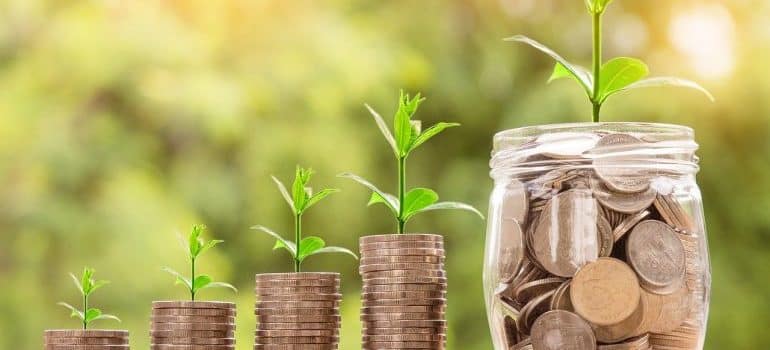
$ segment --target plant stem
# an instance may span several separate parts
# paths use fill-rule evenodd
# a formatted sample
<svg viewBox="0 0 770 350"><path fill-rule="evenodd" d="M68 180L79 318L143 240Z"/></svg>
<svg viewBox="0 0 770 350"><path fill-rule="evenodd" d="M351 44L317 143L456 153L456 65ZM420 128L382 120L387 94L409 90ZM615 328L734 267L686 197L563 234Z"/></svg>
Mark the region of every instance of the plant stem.
<svg viewBox="0 0 770 350"><path fill-rule="evenodd" d="M301 218L302 214L295 214L295 233L296 251L297 253L295 257L295 272L301 272L301 262L299 259L299 253L301 250L301 241L302 237L301 230Z"/></svg>
<svg viewBox="0 0 770 350"><path fill-rule="evenodd" d="M191 300L194 301L195 299L195 291L194 287L195 275L195 258L191 258Z"/></svg>
<svg viewBox="0 0 770 350"><path fill-rule="evenodd" d="M404 232L405 221L403 217L404 215L404 208L405 186L406 161L406 157L399 157L398 164L398 196L399 200L398 225L398 234L403 234Z"/></svg>
<svg viewBox="0 0 770 350"><path fill-rule="evenodd" d="M593 106L593 122L599 122L601 106L600 97L600 79L602 63L602 12L592 14L593 20L593 64L594 86L593 95L591 99Z"/></svg>
<svg viewBox="0 0 770 350"><path fill-rule="evenodd" d="M83 311L84 315L83 322L83 329L86 330L87 328L88 323L87 323L85 315L87 315L88 307L88 294L84 293L83 296Z"/></svg>

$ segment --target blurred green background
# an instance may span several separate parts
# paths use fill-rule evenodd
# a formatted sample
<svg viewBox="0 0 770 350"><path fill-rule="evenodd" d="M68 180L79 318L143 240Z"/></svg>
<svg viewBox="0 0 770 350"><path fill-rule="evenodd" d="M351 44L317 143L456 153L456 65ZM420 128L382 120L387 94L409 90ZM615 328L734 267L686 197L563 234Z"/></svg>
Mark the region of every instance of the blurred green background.
<svg viewBox="0 0 770 350"><path fill-rule="evenodd" d="M40 349L43 329L79 326L56 301L76 302L77 292L66 275L88 265L113 284L94 295L93 302L124 319L121 325L104 322L96 326L129 328L134 349L148 349L149 308L152 300L185 298L184 290L159 269L164 265L183 270L184 256L176 241L176 232L186 232L193 223L206 223L209 237L225 239L226 243L202 259L200 269L241 288L237 296L225 291L203 291L203 299L237 300L239 349L253 345L253 274L292 269L285 252L270 252L272 242L248 228L258 222L288 234L293 221L269 174L289 181L296 163L316 168L315 187L334 186L344 190L308 213L305 232L322 234L330 244L355 248L359 235L391 232L395 227L384 207L366 208L367 191L334 175L352 170L387 189L395 186L395 166L387 146L363 106L366 101L390 119L400 87L429 97L417 117L425 122L460 121L464 127L448 131L410 157L409 185L433 187L447 200L462 200L485 210L491 185L487 165L494 132L526 125L590 120L590 107L573 82L545 83L553 62L528 47L503 42L501 38L522 32L550 45L569 58L587 65L590 58L590 25L582 0L267 1L263 0L213 1L209 0L81 1L1 0L0 9L0 349ZM646 59L655 75L679 75L700 81L718 97L713 105L696 92L673 89L651 89L615 98L605 106L604 120L682 123L694 127L701 146L701 182L709 227L714 279L707 349L770 349L770 288L766 279L770 276L770 122L770 33L770 1L615 1L606 15L606 55L629 55ZM410 223L410 231L442 232L448 244L450 349L491 349L481 289L484 222L465 212L424 214ZM342 349L360 349L358 315L360 282L355 265L346 255L309 258L306 269L341 271L345 293Z"/></svg>

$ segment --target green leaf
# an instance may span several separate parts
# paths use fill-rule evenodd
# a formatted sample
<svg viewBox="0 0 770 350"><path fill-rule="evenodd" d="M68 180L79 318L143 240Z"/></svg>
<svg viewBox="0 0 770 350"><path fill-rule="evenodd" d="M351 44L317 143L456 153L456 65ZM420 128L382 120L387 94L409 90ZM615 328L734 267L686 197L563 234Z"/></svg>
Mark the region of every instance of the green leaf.
<svg viewBox="0 0 770 350"><path fill-rule="evenodd" d="M643 79L624 88L623 91L652 87L662 87L666 86L690 88L701 92L707 96L712 102L715 101L714 96L706 89L697 83L689 80L675 77L652 77L654 78Z"/></svg>
<svg viewBox="0 0 770 350"><path fill-rule="evenodd" d="M401 157L405 156L409 149L412 135L412 127L410 121L412 114L410 114L411 106L410 98L401 91L398 108L394 118L394 131L396 143L398 150L398 155Z"/></svg>
<svg viewBox="0 0 770 350"><path fill-rule="evenodd" d="M195 292L203 288L204 288L211 283L212 283L212 279L210 276L203 274L196 276L193 281L193 286L192 291Z"/></svg>
<svg viewBox="0 0 770 350"><path fill-rule="evenodd" d="M405 221L409 219L413 214L421 210L438 201L438 194L432 190L425 188L415 188L406 193L404 200L404 205L403 212Z"/></svg>
<svg viewBox="0 0 770 350"><path fill-rule="evenodd" d="M591 13L600 14L604 12L609 4L613 0L585 0L586 4L586 6Z"/></svg>
<svg viewBox="0 0 770 350"><path fill-rule="evenodd" d="M391 147L393 151L396 156L399 154L395 139L383 118L372 108L367 104L365 104L366 107L372 115L378 127L388 143Z"/></svg>
<svg viewBox="0 0 770 350"><path fill-rule="evenodd" d="M205 226L195 224L192 228L190 233L188 237L188 241L189 257L192 258L196 258L201 248L201 244L199 238Z"/></svg>
<svg viewBox="0 0 770 350"><path fill-rule="evenodd" d="M309 196L306 186L310 179L313 173L313 169L305 169L297 165L295 173L295 177L292 188L292 196L295 210L295 214L300 214L305 207L305 204Z"/></svg>
<svg viewBox="0 0 770 350"><path fill-rule="evenodd" d="M271 177L278 187L281 193L285 200L289 205L295 215L297 211L294 205L293 199L292 198L288 191L282 182L272 175Z"/></svg>
<svg viewBox="0 0 770 350"><path fill-rule="evenodd" d="M259 225L251 226L251 229L261 231L271 236L277 240L275 245L273 249L285 248L290 253L293 258L297 258L297 251L295 243L287 240L267 227Z"/></svg>
<svg viewBox="0 0 770 350"><path fill-rule="evenodd" d="M324 247L315 251L309 255L326 254L339 253L346 254L350 255L356 259L358 259L358 257L355 253L348 249L340 247L332 246L327 246L329 247Z"/></svg>
<svg viewBox="0 0 770 350"><path fill-rule="evenodd" d="M91 293L92 285L92 277L95 271L93 268L85 267L84 268L83 273L81 279L81 283L83 294L84 295L88 295Z"/></svg>
<svg viewBox="0 0 770 350"><path fill-rule="evenodd" d="M227 288L232 290L237 293L237 290L233 285L223 282L212 282L201 288Z"/></svg>
<svg viewBox="0 0 770 350"><path fill-rule="evenodd" d="M89 294L92 293L99 288L100 288L110 283L109 281L105 280L98 280L96 281L92 281L91 285L91 289Z"/></svg>
<svg viewBox="0 0 770 350"><path fill-rule="evenodd" d="M102 314L101 310L94 308L89 308L85 313L84 323L89 323L97 318L102 315Z"/></svg>
<svg viewBox="0 0 770 350"><path fill-rule="evenodd" d="M409 152L415 148L414 143L418 137L419 137L422 132L422 122L419 120L410 120L411 132L411 134L409 144L410 146L408 152Z"/></svg>
<svg viewBox="0 0 770 350"><path fill-rule="evenodd" d="M415 149L430 139L434 136L440 133L446 129L453 127L460 126L460 123L451 123L441 122L432 126L426 130L416 138L412 144L410 151Z"/></svg>
<svg viewBox="0 0 770 350"><path fill-rule="evenodd" d="M303 212L311 207L326 197L334 193L336 193L340 191L339 189L323 189L309 198L303 209Z"/></svg>
<svg viewBox="0 0 770 350"><path fill-rule="evenodd" d="M574 75L562 64L557 62L554 67L554 70L547 83L550 83L556 80L566 78L570 78L575 81L579 83L583 88L584 86L578 78ZM574 68L578 70L581 75L587 76L591 84L591 91L584 89L584 91L589 98L592 97L593 83L593 78L592 74L585 68L574 64Z"/></svg>
<svg viewBox="0 0 770 350"><path fill-rule="evenodd" d="M398 213L398 209L399 205L398 200L395 196L382 191L372 184L366 180L354 174L350 173L343 173L337 176L347 178L348 178L353 180L361 184L369 189L374 192L374 193L369 202L370 205L376 203L383 203L390 208L393 213ZM374 194L378 195L376 198Z"/></svg>
<svg viewBox="0 0 770 350"><path fill-rule="evenodd" d="M70 317L76 317L80 319L80 320L84 320L85 316L82 312L69 304L64 302L60 302L56 305L60 305L70 310L71 312Z"/></svg>
<svg viewBox="0 0 770 350"><path fill-rule="evenodd" d="M162 270L166 272L171 274L176 277L175 282L175 284L181 284L185 286L188 290L192 291L193 285L191 281L186 277L172 269L168 267L163 267Z"/></svg>
<svg viewBox="0 0 770 350"><path fill-rule="evenodd" d="M78 290L80 291L81 295L83 295L85 294L80 280L72 273L70 273L70 277L71 277Z"/></svg>
<svg viewBox="0 0 770 350"><path fill-rule="evenodd" d="M482 219L484 219L484 215L479 211L470 205L458 202L438 202L413 213L412 212L412 216L417 213L429 211L434 210L464 210L472 212L478 215Z"/></svg>
<svg viewBox="0 0 770 350"><path fill-rule="evenodd" d="M562 65L580 84L588 95L592 95L593 89L593 79L591 74L586 69L568 62L568 61L551 49L540 43L532 39L522 35L518 35L504 39L507 41L513 41L527 44L544 53L552 58Z"/></svg>
<svg viewBox="0 0 770 350"><path fill-rule="evenodd" d="M320 237L310 236L302 239L299 245L298 260L302 261L308 256L312 255L316 251L324 247L326 243Z"/></svg>
<svg viewBox="0 0 770 350"><path fill-rule="evenodd" d="M202 245L199 251L197 256L201 255L206 251L214 247L219 244L223 243L225 241L221 240L211 240Z"/></svg>
<svg viewBox="0 0 770 350"><path fill-rule="evenodd" d="M107 314L102 314L100 315L92 320L92 321L105 319L109 319L114 320L118 322L122 322L118 317L113 315Z"/></svg>
<svg viewBox="0 0 770 350"><path fill-rule="evenodd" d="M601 71L599 98L599 102L604 102L607 97L619 91L640 80L649 74L649 70L646 64L640 60L627 57L619 57L611 60L602 66Z"/></svg>

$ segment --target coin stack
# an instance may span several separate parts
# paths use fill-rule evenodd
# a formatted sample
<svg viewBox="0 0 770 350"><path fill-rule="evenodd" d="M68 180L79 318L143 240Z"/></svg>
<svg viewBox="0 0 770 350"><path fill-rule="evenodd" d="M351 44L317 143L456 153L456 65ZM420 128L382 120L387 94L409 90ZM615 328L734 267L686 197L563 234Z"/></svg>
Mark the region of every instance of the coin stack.
<svg viewBox="0 0 770 350"><path fill-rule="evenodd" d="M445 254L442 236L422 234L364 236L360 240L360 248L361 260L359 269L363 279L362 308L361 317L363 324L362 349L444 349L446 341L446 322L445 318L447 282L444 267Z"/></svg>
<svg viewBox="0 0 770 350"><path fill-rule="evenodd" d="M151 345L151 350L188 350L195 349L218 350L235 350L235 340L234 336L235 328L236 307L234 303L210 301L157 301L152 303L151 327L150 331Z"/></svg>
<svg viewBox="0 0 770 350"><path fill-rule="evenodd" d="M639 166L634 150L654 148L656 142L621 133L569 134L570 141L582 140L581 147L565 150L550 148L538 154L538 140L521 147L530 150L530 161L554 165L521 176L506 185L500 210L500 243L496 270L500 281L493 306L501 315L496 318L504 329L508 349L554 350L559 349L641 350L650 349L701 349L705 321L705 302L708 286L702 220L693 209L685 209L690 197L679 187L677 175Z"/></svg>
<svg viewBox="0 0 770 350"><path fill-rule="evenodd" d="M255 312L258 324L255 335L255 350L334 350L338 348L341 320L339 310L342 295L340 293L340 275L336 273L282 273L260 274L256 276L256 299Z"/></svg>
<svg viewBox="0 0 770 350"><path fill-rule="evenodd" d="M129 332L124 330L46 330L44 334L44 350L129 350Z"/></svg>

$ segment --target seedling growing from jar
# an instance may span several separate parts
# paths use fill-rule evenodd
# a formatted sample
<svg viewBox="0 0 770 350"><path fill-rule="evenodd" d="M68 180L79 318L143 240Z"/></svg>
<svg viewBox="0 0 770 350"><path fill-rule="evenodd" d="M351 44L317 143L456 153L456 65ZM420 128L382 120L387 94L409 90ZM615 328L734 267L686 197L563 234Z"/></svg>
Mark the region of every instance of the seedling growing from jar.
<svg viewBox="0 0 770 350"><path fill-rule="evenodd" d="M504 40L525 43L541 51L557 61L549 82L564 78L571 78L578 82L585 92L593 107L593 121L598 123L602 106L610 96L626 91L643 88L665 86L676 86L694 89L704 93L709 99L714 100L713 96L704 88L697 83L692 81L675 77L659 77L647 78L650 69L644 62L638 59L627 57L617 57L606 62L602 62L602 17L607 7L613 0L585 0L587 8L592 18L593 40L593 73L585 68L568 61L553 50L534 40L522 35L517 35Z"/></svg>
<svg viewBox="0 0 770 350"><path fill-rule="evenodd" d="M316 236L303 237L302 228L302 216L308 209L330 195L340 191L336 189L322 189L315 194L308 185L313 173L313 169L296 166L295 177L290 193L282 182L275 177L271 177L291 209L295 221L294 241L287 240L274 231L264 226L256 225L251 228L267 234L276 239L273 249L284 249L289 252L293 260L295 272L301 272L301 265L305 259L313 255L329 253L341 253L350 255L356 259L359 259L353 252L345 248L333 246L327 246L324 240Z"/></svg>
<svg viewBox="0 0 770 350"><path fill-rule="evenodd" d="M381 203L388 207L396 219L398 232L400 234L404 233L405 224L418 213L434 210L456 209L474 212L483 219L483 215L476 209L470 205L458 202L439 202L439 195L434 191L427 188L414 188L407 191L406 184L406 160L413 151L430 139L447 129L461 125L457 123L440 122L423 131L421 125L421 121L412 119L416 113L421 103L425 100L419 93L412 98L402 91L399 98L398 108L395 114L392 134L383 118L367 104L366 106L392 150L397 162L398 180L398 194L394 195L384 192L370 182L359 176L349 173L344 173L339 176L351 179L361 184L373 192L368 205Z"/></svg>
<svg viewBox="0 0 770 350"><path fill-rule="evenodd" d="M223 242L222 240L215 240L205 241L201 236L206 226L195 224L192 228L187 240L182 246L187 252L190 263L190 277L187 277L180 273L168 267L162 269L176 277L175 284L183 284L189 291L193 302L198 291L208 288L227 288L237 292L236 288L230 284L223 282L215 282L209 275L203 274L196 275L196 263L198 258L205 252Z"/></svg>
<svg viewBox="0 0 770 350"><path fill-rule="evenodd" d="M89 297L94 291L109 283L109 281L103 280L96 280L92 277L95 271L93 268L85 267L82 275L80 279L70 272L70 276L81 294L84 309L80 310L65 302L57 303L71 311L71 317L75 317L81 320L83 329L87 329L90 323L97 320L108 319L114 320L120 322L119 318L113 315L107 314L103 314L100 309L89 307Z"/></svg>

